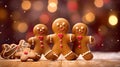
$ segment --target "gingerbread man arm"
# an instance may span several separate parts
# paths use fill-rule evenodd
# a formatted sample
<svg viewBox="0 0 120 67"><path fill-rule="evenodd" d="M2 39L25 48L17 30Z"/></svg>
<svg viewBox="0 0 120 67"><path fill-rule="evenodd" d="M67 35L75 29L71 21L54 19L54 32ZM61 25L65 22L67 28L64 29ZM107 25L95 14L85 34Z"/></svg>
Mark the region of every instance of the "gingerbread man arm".
<svg viewBox="0 0 120 67"><path fill-rule="evenodd" d="M93 36L87 36L88 42L89 44L93 44L95 40Z"/></svg>
<svg viewBox="0 0 120 67"><path fill-rule="evenodd" d="M47 39L48 43L53 43L53 34L51 34L47 36Z"/></svg>
<svg viewBox="0 0 120 67"><path fill-rule="evenodd" d="M71 34L71 38L70 42L74 42L75 40L75 34Z"/></svg>
<svg viewBox="0 0 120 67"><path fill-rule="evenodd" d="M74 42L75 40L75 35L73 34L69 34L68 36L69 42Z"/></svg>
<svg viewBox="0 0 120 67"><path fill-rule="evenodd" d="M34 45L35 47L35 39L36 38L32 37L28 39L28 42L31 48L32 50Z"/></svg>

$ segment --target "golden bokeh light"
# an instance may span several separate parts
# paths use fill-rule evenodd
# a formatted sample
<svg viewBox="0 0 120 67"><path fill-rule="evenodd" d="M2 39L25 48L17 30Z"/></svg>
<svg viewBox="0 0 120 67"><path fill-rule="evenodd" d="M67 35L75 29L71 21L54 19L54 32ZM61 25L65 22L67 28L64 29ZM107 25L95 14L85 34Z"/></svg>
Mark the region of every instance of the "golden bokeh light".
<svg viewBox="0 0 120 67"><path fill-rule="evenodd" d="M110 25L114 26L117 25L118 21L118 20L117 16L113 15L110 15L108 20Z"/></svg>
<svg viewBox="0 0 120 67"><path fill-rule="evenodd" d="M19 23L17 28L19 32L24 33L27 31L28 27L28 25L24 22L20 23Z"/></svg>
<svg viewBox="0 0 120 67"><path fill-rule="evenodd" d="M49 3L53 2L57 4L58 4L58 0L48 0L48 4L51 4Z"/></svg>
<svg viewBox="0 0 120 67"><path fill-rule="evenodd" d="M53 7L53 8L57 6L58 5L54 2L51 2L51 4L50 2L48 6Z"/></svg>
<svg viewBox="0 0 120 67"><path fill-rule="evenodd" d="M6 19L8 14L6 10L2 8L0 8L0 20L5 20Z"/></svg>
<svg viewBox="0 0 120 67"><path fill-rule="evenodd" d="M21 5L22 9L25 10L29 10L31 7L31 2L28 0L24 0Z"/></svg>
<svg viewBox="0 0 120 67"><path fill-rule="evenodd" d="M13 25L13 29L16 31L23 33L24 33L28 30L28 26L26 22L14 21Z"/></svg>
<svg viewBox="0 0 120 67"><path fill-rule="evenodd" d="M87 12L83 18L83 20L85 23L89 23L94 21L95 20L95 16L94 13L90 12L88 12L88 14Z"/></svg>
<svg viewBox="0 0 120 67"><path fill-rule="evenodd" d="M39 19L41 23L46 24L48 23L50 19L48 14L42 14L41 16L40 14L40 19Z"/></svg>
<svg viewBox="0 0 120 67"><path fill-rule="evenodd" d="M40 1L37 1L33 2L32 8L37 11L41 11L43 8L43 3Z"/></svg>
<svg viewBox="0 0 120 67"><path fill-rule="evenodd" d="M94 5L98 8L99 8L103 7L104 3L104 1L102 0L94 0Z"/></svg>
<svg viewBox="0 0 120 67"><path fill-rule="evenodd" d="M54 13L56 10L57 12L57 4L53 2L52 2L50 3L49 3L47 8L49 12Z"/></svg>

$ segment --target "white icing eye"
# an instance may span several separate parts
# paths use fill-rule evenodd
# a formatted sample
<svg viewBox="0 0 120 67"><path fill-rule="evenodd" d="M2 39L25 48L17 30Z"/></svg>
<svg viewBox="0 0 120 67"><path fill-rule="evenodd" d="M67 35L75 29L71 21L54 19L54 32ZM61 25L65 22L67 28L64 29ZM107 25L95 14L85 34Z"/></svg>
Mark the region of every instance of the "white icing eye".
<svg viewBox="0 0 120 67"><path fill-rule="evenodd" d="M63 21L62 25L64 26L65 24Z"/></svg>
<svg viewBox="0 0 120 67"><path fill-rule="evenodd" d="M82 25L81 27L82 31L84 28Z"/></svg>
<svg viewBox="0 0 120 67"><path fill-rule="evenodd" d="M37 27L37 30L39 30L39 27Z"/></svg>
<svg viewBox="0 0 120 67"><path fill-rule="evenodd" d="M43 31L45 28L46 27L42 27Z"/></svg>
<svg viewBox="0 0 120 67"><path fill-rule="evenodd" d="M78 27L75 28L78 29Z"/></svg>
<svg viewBox="0 0 120 67"><path fill-rule="evenodd" d="M57 23L57 26L59 26L59 23Z"/></svg>

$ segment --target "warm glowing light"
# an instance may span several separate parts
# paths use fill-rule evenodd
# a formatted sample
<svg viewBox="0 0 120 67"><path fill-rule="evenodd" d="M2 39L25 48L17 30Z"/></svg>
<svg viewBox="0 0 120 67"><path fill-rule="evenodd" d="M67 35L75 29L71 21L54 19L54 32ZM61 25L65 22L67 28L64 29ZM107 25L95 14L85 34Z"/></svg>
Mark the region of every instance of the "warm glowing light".
<svg viewBox="0 0 120 67"><path fill-rule="evenodd" d="M57 4L53 2L52 2L48 4L48 11L52 13L56 11L57 9Z"/></svg>
<svg viewBox="0 0 120 67"><path fill-rule="evenodd" d="M43 3L40 1L37 1L33 2L32 8L37 11L41 11L43 8Z"/></svg>
<svg viewBox="0 0 120 67"><path fill-rule="evenodd" d="M118 21L118 18L114 15L110 15L109 18L109 24L113 26L117 25Z"/></svg>
<svg viewBox="0 0 120 67"><path fill-rule="evenodd" d="M95 6L99 8L103 7L104 3L104 1L102 0L95 0L94 2Z"/></svg>
<svg viewBox="0 0 120 67"><path fill-rule="evenodd" d="M27 26L26 22L14 21L13 25L13 29L16 31L23 33L25 33L27 31L28 27L28 24Z"/></svg>
<svg viewBox="0 0 120 67"><path fill-rule="evenodd" d="M95 20L95 16L94 13L90 12L89 12L86 14L85 15L83 18L83 21L87 23L89 22L93 22Z"/></svg>
<svg viewBox="0 0 120 67"><path fill-rule="evenodd" d="M53 13L57 11L58 0L48 0L48 7L47 8L49 12Z"/></svg>
<svg viewBox="0 0 120 67"><path fill-rule="evenodd" d="M58 0L48 0L48 4L51 4L49 3L53 2L57 4L58 4Z"/></svg>
<svg viewBox="0 0 120 67"><path fill-rule="evenodd" d="M48 14L42 14L40 17L40 22L44 24L47 24L49 22L49 18L50 19Z"/></svg>
<svg viewBox="0 0 120 67"><path fill-rule="evenodd" d="M31 2L28 0L24 0L21 5L21 6L23 10L27 10L31 8Z"/></svg>
<svg viewBox="0 0 120 67"><path fill-rule="evenodd" d="M7 6L8 5L3 6L6 8Z"/></svg>
<svg viewBox="0 0 120 67"><path fill-rule="evenodd" d="M6 10L2 8L0 8L0 20L5 20L7 18L7 14L8 14Z"/></svg>
<svg viewBox="0 0 120 67"><path fill-rule="evenodd" d="M19 32L23 33L27 31L28 27L29 26L25 23L19 23L17 28Z"/></svg>
<svg viewBox="0 0 120 67"><path fill-rule="evenodd" d="M58 5L54 2L52 2L48 4L50 5L48 6L52 7L56 7Z"/></svg>

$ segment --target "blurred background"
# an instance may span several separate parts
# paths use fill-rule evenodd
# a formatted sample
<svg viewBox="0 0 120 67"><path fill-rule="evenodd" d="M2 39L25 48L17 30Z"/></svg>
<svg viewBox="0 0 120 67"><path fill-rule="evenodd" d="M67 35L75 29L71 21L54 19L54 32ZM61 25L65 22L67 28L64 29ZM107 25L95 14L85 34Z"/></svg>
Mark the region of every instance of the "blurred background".
<svg viewBox="0 0 120 67"><path fill-rule="evenodd" d="M120 17L120 0L0 0L0 52L1 50L2 44L7 43L9 44L14 43L18 44L19 40L23 39L27 40L29 37L34 36L32 30L35 25L41 23L47 25L47 26L49 30L49 34L53 33L51 29L51 26L53 22L56 18L62 17L67 19L68 20L70 24L70 28L69 33L71 33L72 26L76 23L80 23L81 22L87 24L89 29L88 34L94 36L96 41L94 46L90 46L91 50L94 51L113 51L117 52L120 51L120 25L119 21Z"/></svg>

